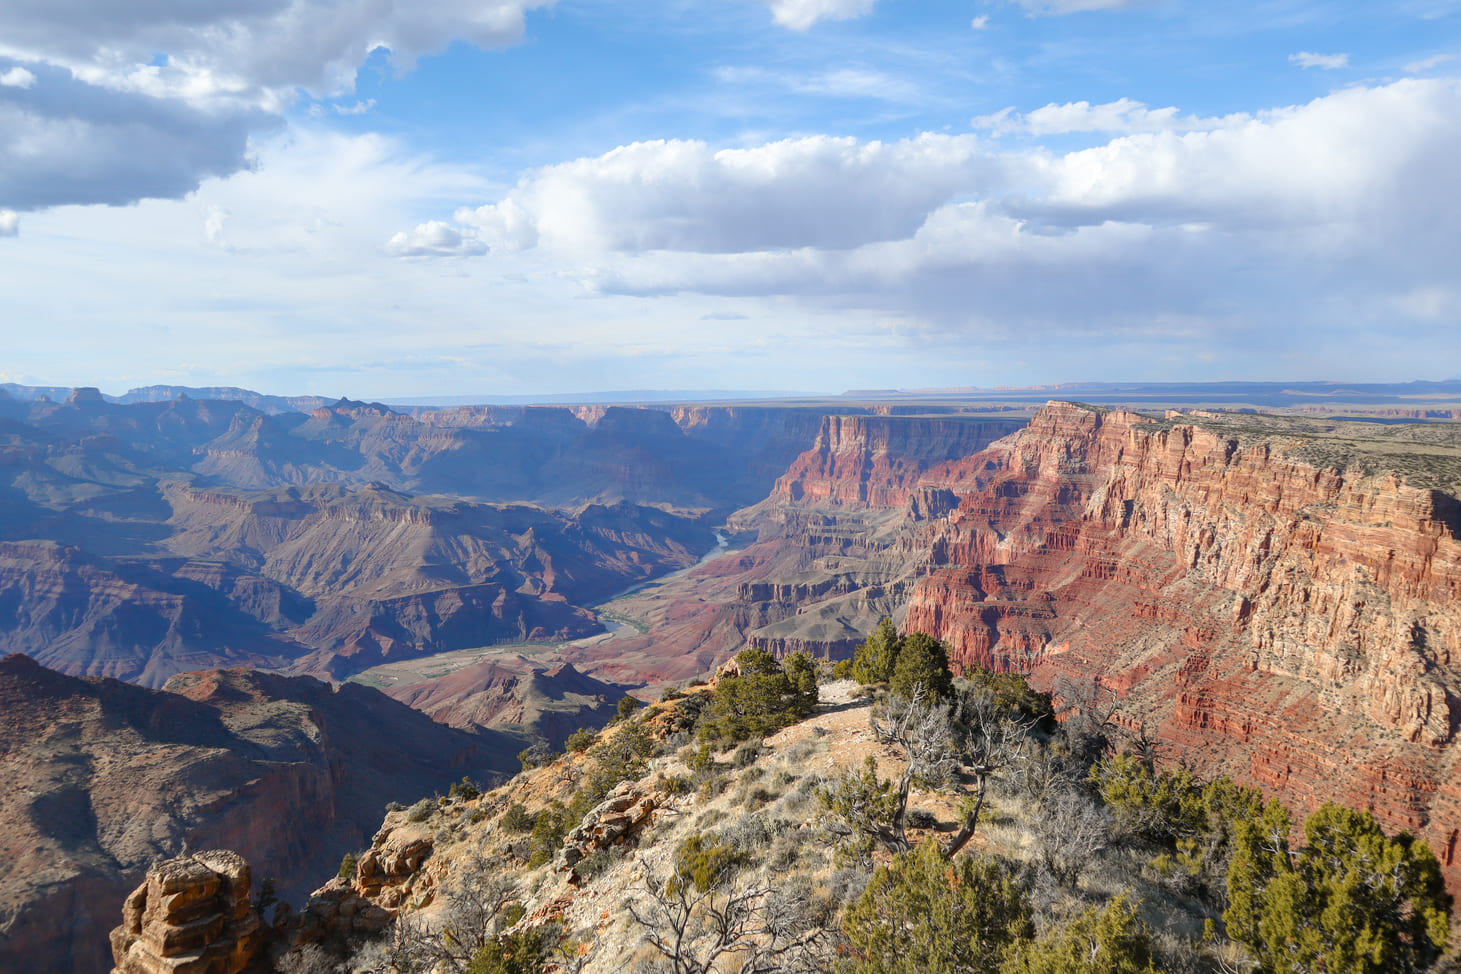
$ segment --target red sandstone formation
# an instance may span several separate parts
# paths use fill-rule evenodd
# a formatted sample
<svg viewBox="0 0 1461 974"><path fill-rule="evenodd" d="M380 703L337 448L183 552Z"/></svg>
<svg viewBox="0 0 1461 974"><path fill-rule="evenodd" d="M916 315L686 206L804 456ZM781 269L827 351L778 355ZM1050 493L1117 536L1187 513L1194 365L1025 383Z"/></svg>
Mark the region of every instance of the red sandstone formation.
<svg viewBox="0 0 1461 974"><path fill-rule="evenodd" d="M1013 432L1024 424L1017 420L973 421L959 418L840 416L825 416L813 448L799 456L777 483L772 496L803 504L825 503L877 507L903 506L909 494L931 467L975 453L994 440Z"/></svg>
<svg viewBox="0 0 1461 974"><path fill-rule="evenodd" d="M1327 443L1248 419L1207 417L1190 424L1052 403L1022 431L975 455L926 470L918 484L943 495L943 512L908 527L903 545L929 553L930 569L908 599L905 628L926 630L949 642L958 661L1030 670L1040 686L1055 688L1063 677L1098 682L1118 694L1123 719L1156 731L1170 755L1266 788L1303 813L1329 797L1372 810L1391 827L1418 831L1439 853L1453 887L1461 884L1457 844L1461 818L1461 769L1452 742L1461 719L1461 542L1461 508L1453 495L1385 472L1365 473L1358 459L1346 470L1300 459ZM784 491L788 497L868 498L870 504L905 504L909 483L890 459L883 477ZM1383 455L1368 466L1385 469Z"/></svg>
<svg viewBox="0 0 1461 974"><path fill-rule="evenodd" d="M733 527L760 530L759 543L644 597L636 611L654 625L642 658L584 659L597 675L618 664L653 673L652 651L675 645L704 670L742 638L780 653L803 647L840 656L885 612L949 641L959 662L1027 670L1047 690L1069 681L1118 695L1122 722L1158 735L1167 756L1264 787L1303 814L1328 797L1374 811L1390 827L1418 831L1440 855L1453 888L1461 888L1461 774L1454 739L1461 722L1461 507L1456 498L1456 427L1413 427L1218 413L1152 418L1052 402L1023 431L957 456L939 449L933 425L950 419L830 417L814 449L797 460L767 501L732 518Z"/></svg>
<svg viewBox="0 0 1461 974"><path fill-rule="evenodd" d="M125 900L122 924L110 932L115 974L240 974L268 968L263 962L264 932L259 914L250 902L251 869L241 856L231 851L212 850L163 862L150 869L144 882Z"/></svg>

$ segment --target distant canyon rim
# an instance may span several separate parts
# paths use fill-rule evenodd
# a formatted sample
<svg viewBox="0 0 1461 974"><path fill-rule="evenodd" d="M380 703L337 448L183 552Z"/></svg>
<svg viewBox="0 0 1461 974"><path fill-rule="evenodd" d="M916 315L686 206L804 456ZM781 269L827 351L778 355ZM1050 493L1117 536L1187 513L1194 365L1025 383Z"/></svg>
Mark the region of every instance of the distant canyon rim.
<svg viewBox="0 0 1461 974"><path fill-rule="evenodd" d="M519 749L607 721L622 693L646 696L707 673L745 645L843 659L883 616L946 641L956 662L1026 672L1041 690L1108 694L1120 724L1155 741L1160 758L1257 785L1302 813L1335 798L1427 839L1454 891L1460 889L1461 776L1454 741L1461 724L1461 424L1461 386L1316 391L1293 387L1085 389L1104 404L1027 393L849 397L815 402L628 406L395 408L350 400L303 402L177 394L117 403L86 389L52 397L0 391L0 649L20 654L0 674L9 720L0 761L31 785L0 804L11 849L0 877L1 966L12 949L57 958L54 970L97 970L99 948L120 901L152 857L224 842L294 889L368 834L382 807L461 778L511 772ZM167 806L166 824L141 834L134 823L150 803ZM385 755L413 747L409 783ZM312 820L310 841L267 822ZM344 729L368 715L378 734Z"/></svg>

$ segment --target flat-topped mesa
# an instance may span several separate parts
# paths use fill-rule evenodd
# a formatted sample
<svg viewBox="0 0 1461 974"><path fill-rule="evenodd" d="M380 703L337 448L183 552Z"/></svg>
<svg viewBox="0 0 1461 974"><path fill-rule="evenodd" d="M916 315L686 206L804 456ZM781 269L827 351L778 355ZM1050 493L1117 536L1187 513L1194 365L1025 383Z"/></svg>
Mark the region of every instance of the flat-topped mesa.
<svg viewBox="0 0 1461 974"><path fill-rule="evenodd" d="M958 507L923 524L937 565L913 590L904 626L944 638L957 661L1031 670L1038 685L1053 689L1066 677L1115 691L1126 719L1146 726L1204 770L1263 785L1303 812L1332 797L1375 812L1389 825L1421 832L1441 857L1453 888L1460 886L1461 768L1454 742L1461 711L1461 509L1452 491L1461 462L1461 430L1225 414L1164 419L1051 403L1023 430L970 459L981 475L957 487Z"/></svg>
<svg viewBox="0 0 1461 974"><path fill-rule="evenodd" d="M114 961L113 974L241 974L269 969L264 956L265 932L258 913L250 900L251 873L249 865L236 852L212 850L160 862L149 870L143 883L127 897L123 910L123 921L110 935Z"/></svg>
<svg viewBox="0 0 1461 974"><path fill-rule="evenodd" d="M824 417L814 447L800 455L776 484L772 497L791 503L824 503L861 507L903 506L910 492L930 469L978 452L996 440L1022 428L1024 420L980 420L951 417L866 416L833 415Z"/></svg>

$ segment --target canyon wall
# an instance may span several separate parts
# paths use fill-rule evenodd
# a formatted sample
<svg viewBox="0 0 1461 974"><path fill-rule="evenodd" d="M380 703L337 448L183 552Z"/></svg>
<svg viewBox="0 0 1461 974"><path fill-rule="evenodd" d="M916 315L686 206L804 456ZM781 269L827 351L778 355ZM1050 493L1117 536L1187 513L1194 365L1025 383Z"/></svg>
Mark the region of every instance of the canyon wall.
<svg viewBox="0 0 1461 974"><path fill-rule="evenodd" d="M1423 834L1440 856L1453 886L1458 883L1457 830L1461 825L1461 782L1453 740L1461 720L1461 510L1454 495L1384 470L1393 443L1369 446L1370 459L1339 470L1300 459L1323 445L1304 431L1222 416L1163 422L1060 403L1043 410L1025 431L942 473L959 506L926 527L939 566L917 584L907 607L906 626L931 632L951 644L956 660L1030 671L1044 688L1095 681L1117 696L1122 720L1155 732L1169 756L1264 787L1304 813L1330 797L1373 811L1389 826ZM1435 447L1440 482L1450 448Z"/></svg>
<svg viewBox="0 0 1461 974"><path fill-rule="evenodd" d="M762 528L760 548L809 552L800 563L763 557L743 571L738 612L780 619L759 631L769 649L814 644L832 615L858 627L867 621L844 606L876 592L906 628L931 632L951 645L955 662L1027 671L1044 690L1115 696L1119 722L1157 737L1163 756L1264 787L1303 814L1330 797L1373 811L1391 828L1417 831L1438 851L1454 889L1460 880L1461 775L1454 740L1461 718L1461 510L1455 488L1461 455L1458 427L1367 424L1217 413L1161 418L1052 402L1018 433L969 452L941 451L923 424L900 430L903 419L831 418L814 449L797 460L767 502L737 516Z"/></svg>
<svg viewBox="0 0 1461 974"><path fill-rule="evenodd" d="M1328 798L1373 811L1390 828L1418 832L1437 851L1453 889L1461 890L1461 776L1455 740L1461 721L1461 425L1379 423L1212 412L1158 417L1052 402L1024 426L952 417L828 416L813 448L796 459L766 500L731 517L730 526L755 542L623 604L651 633L584 653L575 665L623 681L685 678L750 643L780 654L802 649L834 658L848 655L882 615L947 641L956 663L1026 671L1036 685L1065 697L1115 699L1116 719L1127 732L1156 738L1161 757L1261 786L1303 815Z"/></svg>

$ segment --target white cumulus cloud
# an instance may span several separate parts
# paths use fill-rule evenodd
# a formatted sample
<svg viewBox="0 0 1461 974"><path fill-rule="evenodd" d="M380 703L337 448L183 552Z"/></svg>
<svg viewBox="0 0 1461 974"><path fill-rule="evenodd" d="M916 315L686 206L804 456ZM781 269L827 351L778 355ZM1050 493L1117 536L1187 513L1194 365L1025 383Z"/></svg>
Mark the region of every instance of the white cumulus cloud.
<svg viewBox="0 0 1461 974"><path fill-rule="evenodd" d="M1461 81L1409 79L1382 86L1349 88L1304 104L1210 120L1126 101L1103 106L1060 106L1014 120L1044 132L1140 127L1084 149L1056 152L1038 145L1008 150L974 137L929 134L894 144L814 137L721 151L699 142L636 143L605 154L532 171L495 203L455 213L455 226L476 228L505 262L515 249L536 248L536 260L599 295L792 298L835 314L856 312L998 335L1016 327L1134 336L1143 342L1224 342L1223 329L1258 327L1295 336L1295 352L1314 345L1327 328L1403 312L1419 327L1436 327L1436 310L1447 308L1461 236Z"/></svg>
<svg viewBox="0 0 1461 974"><path fill-rule="evenodd" d="M66 3L24 0L0 8L0 52L121 75L153 63L159 52L167 57L167 70L206 74L263 88L300 86L317 93L337 93L352 88L355 72L375 48L388 48L395 63L403 67L458 40L484 48L499 47L521 39L528 10L550 6L555 0L419 0L411 4L361 0L270 0L219 0L202 5L192 0L155 0L145 3L117 3L112 0L74 0Z"/></svg>
<svg viewBox="0 0 1461 974"><path fill-rule="evenodd" d="M441 221L428 221L408 232L404 231L394 234L387 243L387 251L398 257L456 257L481 255L487 252L489 247L477 238L474 231L460 229Z"/></svg>
<svg viewBox="0 0 1461 974"><path fill-rule="evenodd" d="M772 12L774 21L779 25L795 30L805 30L822 20L841 20L857 18L871 13L877 0L766 0Z"/></svg>
<svg viewBox="0 0 1461 974"><path fill-rule="evenodd" d="M0 86L28 89L36 83L36 76L24 67L14 66L0 73Z"/></svg>
<svg viewBox="0 0 1461 974"><path fill-rule="evenodd" d="M1348 53L1325 54L1303 51L1289 56L1289 61L1303 68L1318 68L1326 70L1333 70L1347 67L1349 63L1349 57Z"/></svg>
<svg viewBox="0 0 1461 974"><path fill-rule="evenodd" d="M891 144L821 136L784 140L746 149L715 149L700 141L635 142L594 158L581 159L531 172L501 201L455 214L457 222L477 227L492 244L511 250L539 246L568 251L627 252L673 250L719 253L807 247L841 249L912 234L929 210L960 190L975 190L990 181L999 162L981 151L975 136L928 134Z"/></svg>
<svg viewBox="0 0 1461 974"><path fill-rule="evenodd" d="M12 237L18 235L19 229L19 216L15 211L6 209L0 209L0 237Z"/></svg>
<svg viewBox="0 0 1461 974"><path fill-rule="evenodd" d="M1115 220L1153 224L1200 221L1220 226L1384 226L1414 214L1417 207L1444 206L1461 187L1461 173L1444 161L1461 149L1461 87L1455 82L1407 80L1381 87L1347 89L1304 105L1226 119L1223 127L1210 131L1148 133L1121 137L1101 146L1057 156L1037 155L1030 160L1046 185L1041 199L1014 208L1031 218L1086 224Z"/></svg>
<svg viewBox="0 0 1461 974"><path fill-rule="evenodd" d="M148 0L137 4L108 0L18 0L0 5L0 197L20 211L76 203L126 204L149 198L181 198L210 177L225 177L249 168L248 139L274 130L301 88L319 97L352 92L357 72L374 51L385 49L396 68L410 68L418 58L459 42L494 49L520 40L528 11L551 6L556 0L419 0L411 4L382 0ZM336 107L342 115L368 111L369 100Z"/></svg>

